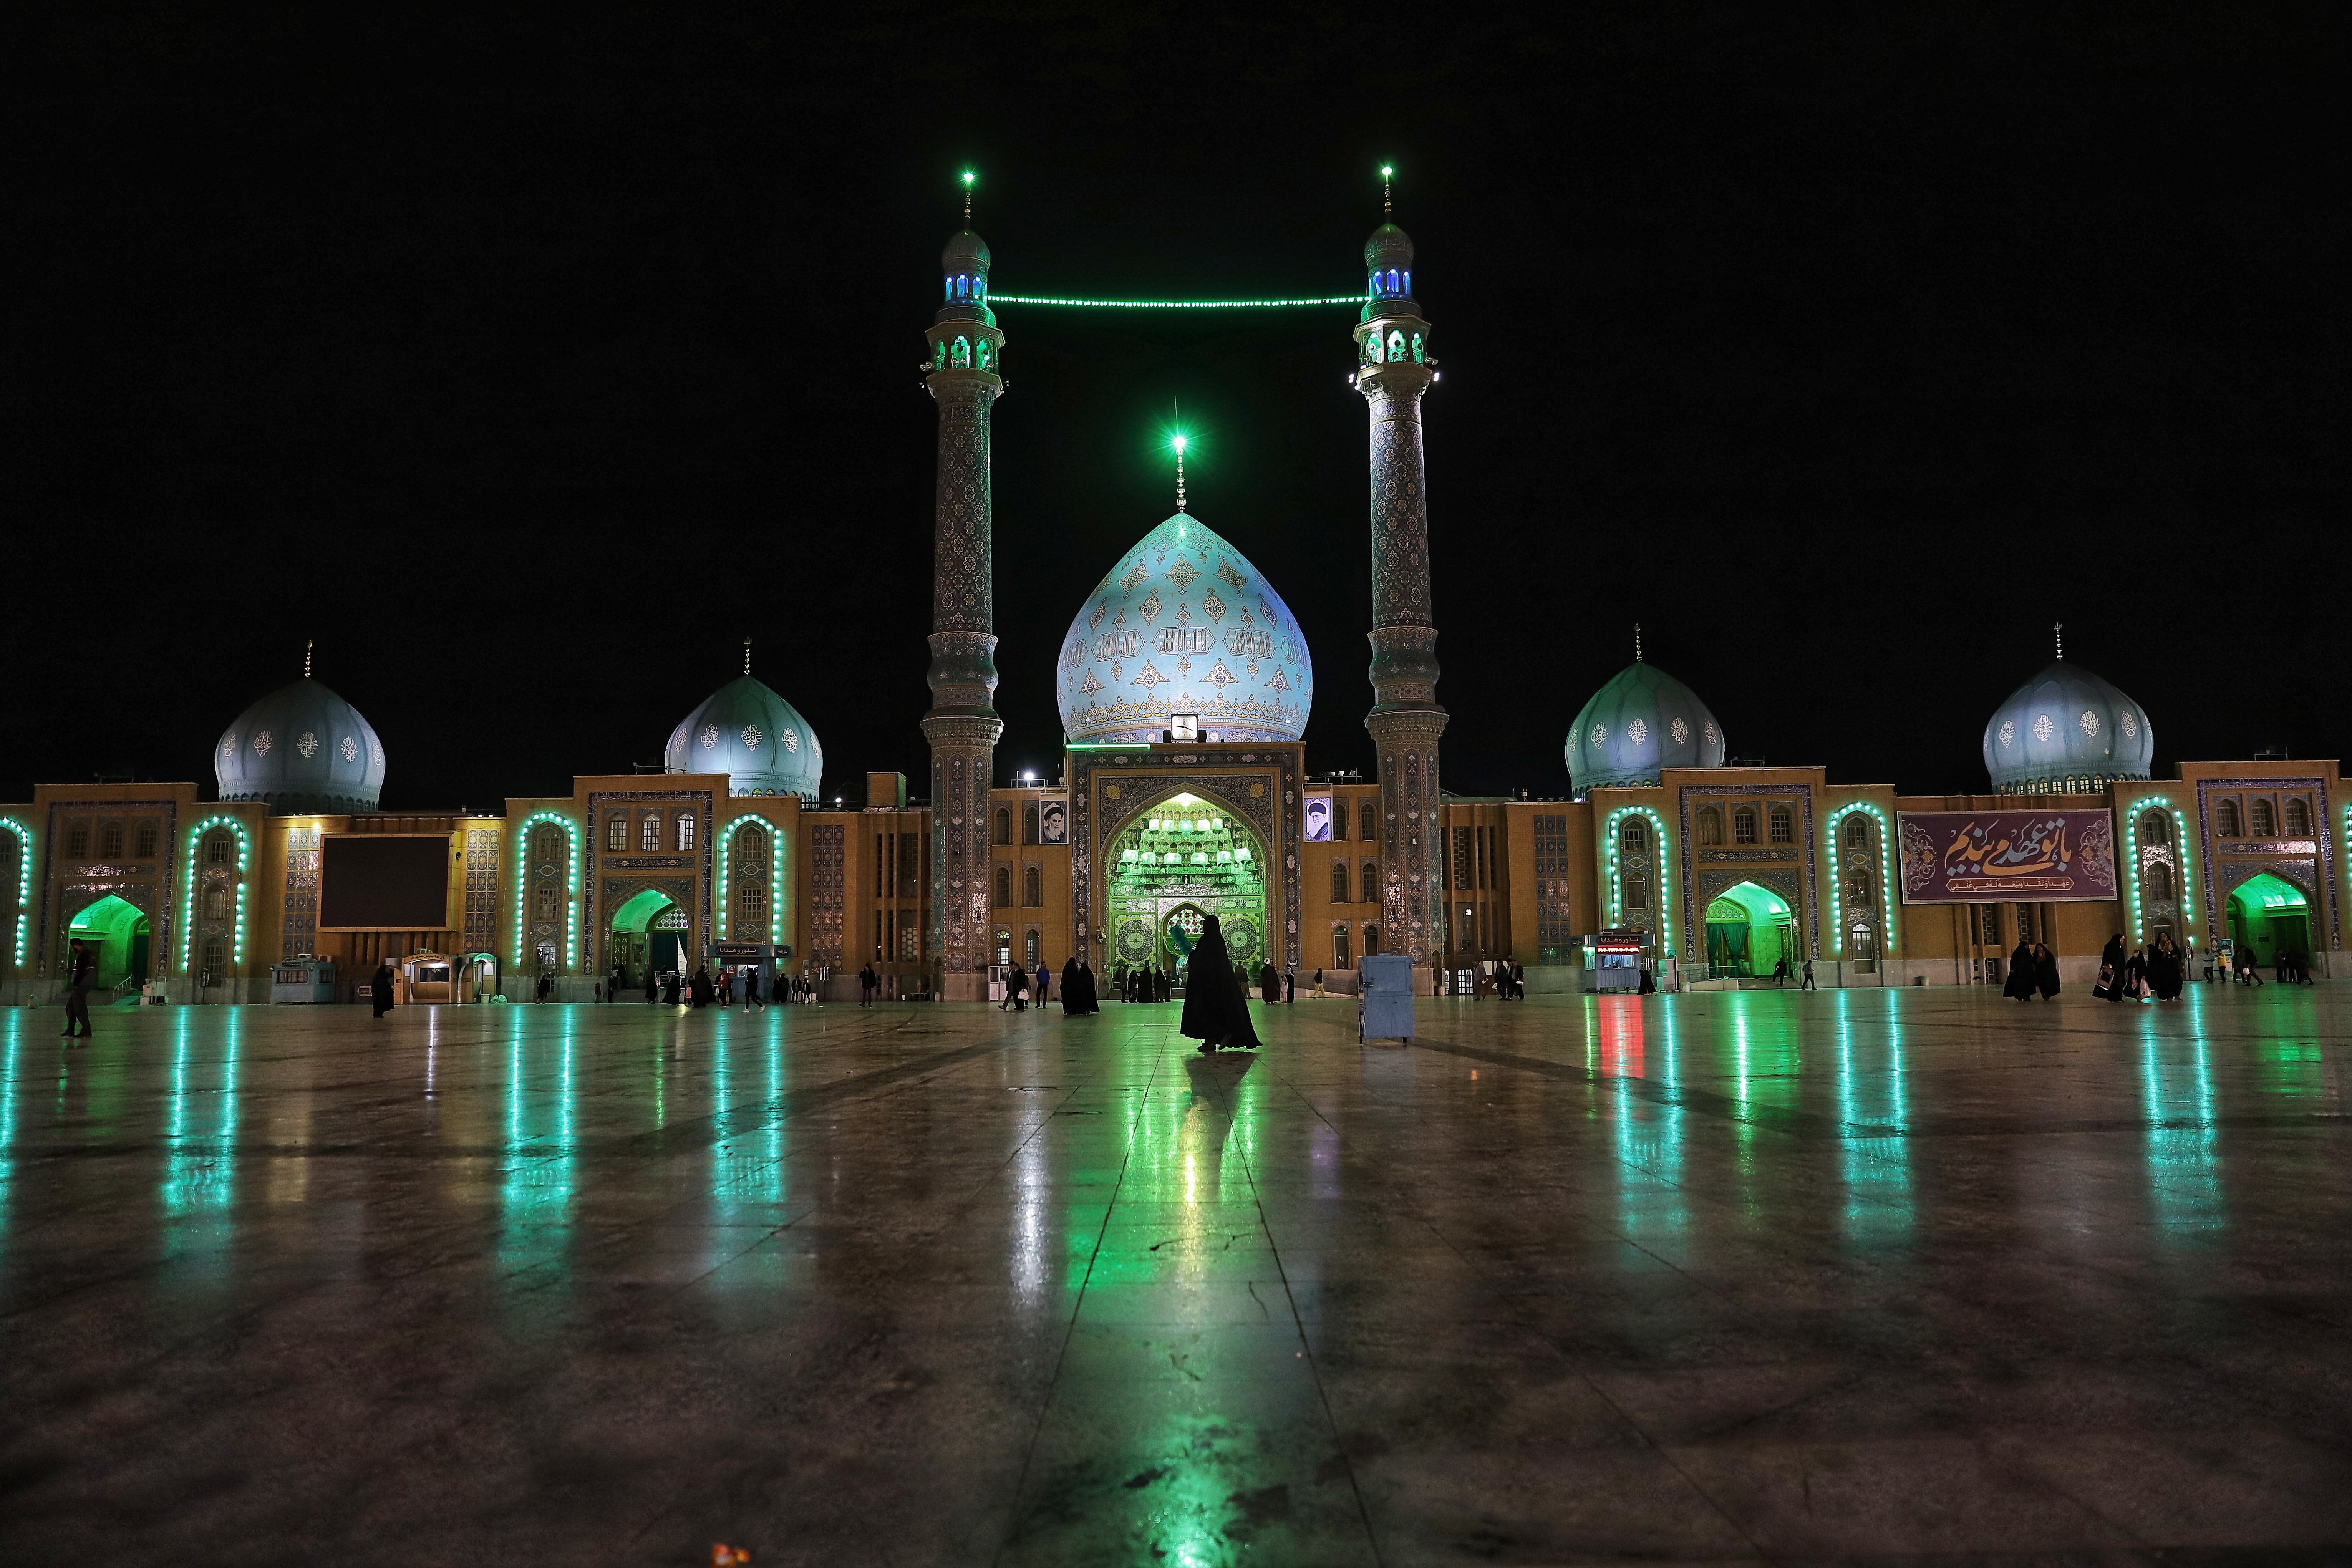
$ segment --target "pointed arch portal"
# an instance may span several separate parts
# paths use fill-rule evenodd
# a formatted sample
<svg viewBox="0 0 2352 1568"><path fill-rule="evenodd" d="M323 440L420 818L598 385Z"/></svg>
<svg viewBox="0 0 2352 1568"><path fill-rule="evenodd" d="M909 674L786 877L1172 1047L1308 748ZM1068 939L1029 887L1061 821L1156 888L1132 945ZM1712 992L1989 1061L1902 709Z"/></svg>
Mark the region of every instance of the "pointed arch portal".
<svg viewBox="0 0 2352 1568"><path fill-rule="evenodd" d="M1751 881L1743 881L1719 894L1708 904L1706 921L1708 978L1753 977L1770 974L1784 956L1796 963L1793 912L1784 898Z"/></svg>

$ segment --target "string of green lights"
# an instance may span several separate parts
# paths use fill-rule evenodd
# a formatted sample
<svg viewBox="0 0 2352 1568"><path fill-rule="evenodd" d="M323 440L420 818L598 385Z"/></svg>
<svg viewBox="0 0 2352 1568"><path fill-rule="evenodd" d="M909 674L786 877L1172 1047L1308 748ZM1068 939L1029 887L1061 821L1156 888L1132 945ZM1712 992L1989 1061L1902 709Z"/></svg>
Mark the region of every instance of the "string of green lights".
<svg viewBox="0 0 2352 1568"><path fill-rule="evenodd" d="M1021 304L1084 308L1206 310L1311 307L1327 306L1360 306L1365 302L1365 296L1192 300L1097 300L992 293L986 297L990 304Z"/></svg>

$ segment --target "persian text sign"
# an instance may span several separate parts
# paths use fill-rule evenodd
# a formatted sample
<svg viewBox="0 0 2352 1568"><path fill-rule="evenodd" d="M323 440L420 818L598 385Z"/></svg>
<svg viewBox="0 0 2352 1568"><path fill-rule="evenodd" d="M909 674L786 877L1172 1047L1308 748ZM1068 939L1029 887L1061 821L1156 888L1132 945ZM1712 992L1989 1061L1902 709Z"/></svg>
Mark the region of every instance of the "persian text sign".
<svg viewBox="0 0 2352 1568"><path fill-rule="evenodd" d="M2115 842L2110 811L1910 812L1899 815L1904 903L1951 903L2106 900L2116 897Z"/></svg>

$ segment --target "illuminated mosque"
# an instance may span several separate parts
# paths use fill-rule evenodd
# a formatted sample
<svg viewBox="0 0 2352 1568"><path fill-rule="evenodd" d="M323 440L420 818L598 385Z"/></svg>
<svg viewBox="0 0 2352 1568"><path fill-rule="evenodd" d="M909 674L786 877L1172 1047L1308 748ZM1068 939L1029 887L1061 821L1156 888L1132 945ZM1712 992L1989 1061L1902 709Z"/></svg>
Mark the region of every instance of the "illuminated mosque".
<svg viewBox="0 0 2352 1568"><path fill-rule="evenodd" d="M997 778L990 437L1006 341L988 292L992 255L967 218L947 247L923 378L939 411L928 781L876 772L826 797L822 743L793 704L744 668L670 731L660 773L580 776L563 797L509 799L498 813L383 812L389 749L359 710L309 672L230 720L213 754L214 783L46 784L0 813L0 952L8 1002L51 1002L62 993L73 939L93 944L99 987L122 1002L351 1001L381 963L394 963L404 1000L454 1003L640 992L652 973L729 962L811 976L836 998L871 964L890 997L980 1000L1010 964L1175 965L1207 916L1219 915L1234 957L1351 988L1365 955L1407 953L1420 988L1458 992L1496 960L1523 964L1530 991L1573 991L1633 982L1734 987L1811 961L1824 985L1997 984L2017 942L2046 943L2070 981L2088 977L2107 938L2304 953L2317 974L2339 969L2351 816L2336 764L2265 756L2151 776L2153 719L2130 695L2061 656L2004 699L1985 723L1983 786L1927 797L1828 778L1822 767L1745 765L1700 695L1641 653L1564 722L1565 789L1557 799L1467 797L1445 792L1421 417L1439 375L1403 231L1384 221L1367 242L1351 380L1369 408L1372 780L1314 774L1305 757L1316 679L1307 640L1273 583L1182 502L1112 563L1073 618L1055 668L1065 766L1053 782Z"/></svg>

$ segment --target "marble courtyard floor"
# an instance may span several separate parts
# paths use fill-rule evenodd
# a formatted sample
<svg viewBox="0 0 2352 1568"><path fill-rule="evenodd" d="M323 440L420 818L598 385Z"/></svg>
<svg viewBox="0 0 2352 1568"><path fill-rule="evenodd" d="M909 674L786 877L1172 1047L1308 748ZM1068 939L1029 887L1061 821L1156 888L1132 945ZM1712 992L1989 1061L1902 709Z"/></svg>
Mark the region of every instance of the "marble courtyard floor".
<svg viewBox="0 0 2352 1568"><path fill-rule="evenodd" d="M1359 1047L1349 1003L1262 1010L1263 1055L1203 1061L1175 1033L1177 1008L1109 1005L1095 1018L917 1005L682 1016L659 1007L268 1008L112 1011L88 1050L59 1051L58 1009L0 1013L0 1563L137 1564L696 1563L725 1540L767 1564L1385 1564L1794 1559L2268 1563L2342 1561L2352 1529L2352 1145L2344 1113L2352 987L2192 992L2180 1006L2015 1004L1958 989L1422 1002L1416 1045Z"/></svg>

